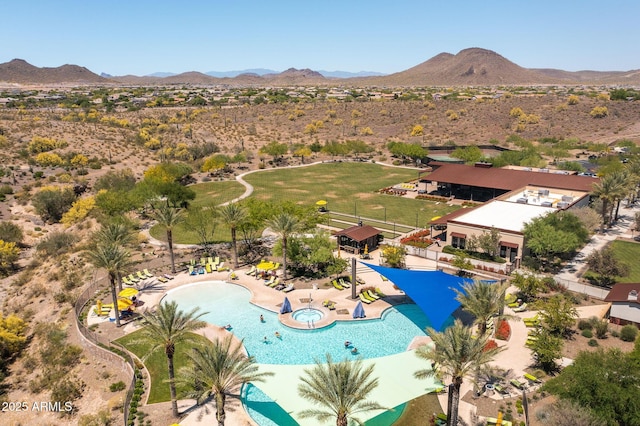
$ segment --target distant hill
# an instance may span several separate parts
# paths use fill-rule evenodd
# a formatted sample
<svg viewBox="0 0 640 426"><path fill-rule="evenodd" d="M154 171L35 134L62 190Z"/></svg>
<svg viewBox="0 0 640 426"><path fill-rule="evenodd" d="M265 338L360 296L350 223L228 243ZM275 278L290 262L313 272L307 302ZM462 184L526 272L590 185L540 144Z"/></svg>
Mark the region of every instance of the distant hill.
<svg viewBox="0 0 640 426"><path fill-rule="evenodd" d="M63 65L59 67L52 68L48 67L36 67L21 59L13 59L12 61L0 64L0 81L23 84L46 84L69 83L80 83L85 84L104 83L109 82L109 80L94 73L83 67L75 65Z"/></svg>
<svg viewBox="0 0 640 426"><path fill-rule="evenodd" d="M263 85L278 86L301 85L329 85L428 86L450 86L529 85L552 84L613 84L640 85L640 70L622 71L585 71L571 72L554 69L530 69L521 67L493 51L479 48L468 48L455 54L441 53L409 69L388 75L372 72L351 73L340 71L319 71L291 68L282 72L261 68L238 71L219 72L211 71L204 73L194 71L177 74L161 72L142 77L133 75L113 76L104 73L100 76L82 67L75 65L65 65L55 68L38 68L19 58L0 65L0 81L23 84L50 84L63 83L149 85L169 84L259 86Z"/></svg>

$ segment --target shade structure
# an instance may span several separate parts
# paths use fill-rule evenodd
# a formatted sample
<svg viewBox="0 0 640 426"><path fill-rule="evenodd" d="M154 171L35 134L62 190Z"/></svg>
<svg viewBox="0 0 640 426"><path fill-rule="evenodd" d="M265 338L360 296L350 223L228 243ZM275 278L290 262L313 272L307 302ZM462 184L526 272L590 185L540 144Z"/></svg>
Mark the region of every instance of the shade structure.
<svg viewBox="0 0 640 426"><path fill-rule="evenodd" d="M443 216L435 216L431 218L430 221L434 221L439 219Z"/></svg>
<svg viewBox="0 0 640 426"><path fill-rule="evenodd" d="M129 308L134 303L130 300L125 298L118 298L118 308L119 310L123 310Z"/></svg>
<svg viewBox="0 0 640 426"><path fill-rule="evenodd" d="M438 331L443 329L451 315L461 304L456 300L456 290L462 291L463 284L472 280L459 277L439 271L424 271L399 269L379 266L361 262L363 264L389 279L418 305L430 321L432 327Z"/></svg>
<svg viewBox="0 0 640 426"><path fill-rule="evenodd" d="M289 297L285 297L282 305L280 311L281 314L289 313L293 311L292 310L290 302L288 298Z"/></svg>
<svg viewBox="0 0 640 426"><path fill-rule="evenodd" d="M325 200L320 200L315 203L318 206L325 206L327 205L327 201Z"/></svg>
<svg viewBox="0 0 640 426"><path fill-rule="evenodd" d="M257 269L264 270L266 271L276 269L276 264L273 262L269 261L265 261L263 260L257 265L256 266Z"/></svg>
<svg viewBox="0 0 640 426"><path fill-rule="evenodd" d="M364 308L362 304L362 302L358 302L352 314L353 318L364 318L365 316Z"/></svg>
<svg viewBox="0 0 640 426"><path fill-rule="evenodd" d="M124 289L118 293L118 297L126 298L130 298L137 295L139 292L137 289L133 288L126 288Z"/></svg>

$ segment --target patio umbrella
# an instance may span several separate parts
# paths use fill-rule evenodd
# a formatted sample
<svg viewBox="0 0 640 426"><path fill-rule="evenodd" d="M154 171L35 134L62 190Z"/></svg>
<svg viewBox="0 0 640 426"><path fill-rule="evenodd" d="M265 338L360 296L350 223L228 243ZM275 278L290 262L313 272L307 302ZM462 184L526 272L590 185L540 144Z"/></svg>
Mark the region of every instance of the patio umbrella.
<svg viewBox="0 0 640 426"><path fill-rule="evenodd" d="M292 312L292 310L290 302L288 298L286 297L285 296L284 301L280 310L280 313L283 314Z"/></svg>
<svg viewBox="0 0 640 426"><path fill-rule="evenodd" d="M133 288L126 288L124 289L118 293L118 297L126 298L130 298L137 295L139 292L137 289Z"/></svg>
<svg viewBox="0 0 640 426"><path fill-rule="evenodd" d="M262 270L266 271L271 270L276 268L276 266L274 262L262 260L257 266L256 264L256 268Z"/></svg>
<svg viewBox="0 0 640 426"><path fill-rule="evenodd" d="M364 308L363 307L362 302L358 302L352 314L353 318L364 318L365 316Z"/></svg>
<svg viewBox="0 0 640 426"><path fill-rule="evenodd" d="M315 203L315 204L320 207L322 206L326 206L327 205L327 201L325 200L320 200Z"/></svg>
<svg viewBox="0 0 640 426"><path fill-rule="evenodd" d="M368 244L365 244L364 251L365 256L367 253L368 255Z"/></svg>
<svg viewBox="0 0 640 426"><path fill-rule="evenodd" d="M118 308L119 310L123 310L129 308L133 303L131 300L122 298L119 298L117 304L118 302Z"/></svg>

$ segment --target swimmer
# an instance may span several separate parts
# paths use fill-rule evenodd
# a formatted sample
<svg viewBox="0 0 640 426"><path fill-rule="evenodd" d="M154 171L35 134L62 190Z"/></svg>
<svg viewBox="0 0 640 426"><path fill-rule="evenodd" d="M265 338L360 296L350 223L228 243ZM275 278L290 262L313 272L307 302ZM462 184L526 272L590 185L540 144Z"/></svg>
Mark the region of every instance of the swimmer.
<svg viewBox="0 0 640 426"><path fill-rule="evenodd" d="M260 316L260 322L264 323L264 318L262 314Z"/></svg>
<svg viewBox="0 0 640 426"><path fill-rule="evenodd" d="M231 324L226 324L228 325L224 326L224 329L229 330L232 328Z"/></svg>
<svg viewBox="0 0 640 426"><path fill-rule="evenodd" d="M347 340L347 341L344 342L344 347L347 348L351 345L351 342Z"/></svg>
<svg viewBox="0 0 640 426"><path fill-rule="evenodd" d="M267 336L264 336L263 342L266 343L268 343L268 339Z"/></svg>
<svg viewBox="0 0 640 426"><path fill-rule="evenodd" d="M356 353L357 355L358 351L356 347L354 347L351 351L351 353L355 355Z"/></svg>
<svg viewBox="0 0 640 426"><path fill-rule="evenodd" d="M281 334L277 331L275 333L275 337L279 339L283 338L282 337Z"/></svg>

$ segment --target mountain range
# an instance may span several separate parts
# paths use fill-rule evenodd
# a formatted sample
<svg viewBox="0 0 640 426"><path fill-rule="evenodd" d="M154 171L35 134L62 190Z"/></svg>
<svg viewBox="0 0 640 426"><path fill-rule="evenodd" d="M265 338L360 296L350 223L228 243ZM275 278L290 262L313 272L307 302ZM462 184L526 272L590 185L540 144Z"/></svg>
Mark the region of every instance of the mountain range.
<svg viewBox="0 0 640 426"><path fill-rule="evenodd" d="M21 59L15 59L9 62L0 64L0 82L19 84L71 84L138 85L166 85L177 84L210 85L224 84L235 86L343 85L362 86L443 86L447 85L470 86L505 85L580 84L609 84L640 85L640 70L620 71L582 71L572 72L555 69L543 69L523 68L493 51L479 48L468 48L455 54L441 53L407 70L387 75L372 72L352 73L338 71L332 72L293 68L280 72L261 68L248 70L221 72L212 71L205 73L194 71L177 74L167 73L157 73L146 76L127 75L123 76L97 75L86 68L76 65L64 65L54 68L34 66Z"/></svg>

